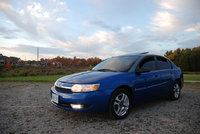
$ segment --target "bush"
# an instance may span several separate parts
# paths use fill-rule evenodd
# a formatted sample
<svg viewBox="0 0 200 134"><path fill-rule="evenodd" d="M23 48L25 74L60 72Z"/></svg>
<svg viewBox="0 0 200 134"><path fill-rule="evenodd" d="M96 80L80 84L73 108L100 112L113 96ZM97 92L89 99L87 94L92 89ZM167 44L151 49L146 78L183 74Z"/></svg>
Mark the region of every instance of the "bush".
<svg viewBox="0 0 200 134"><path fill-rule="evenodd" d="M43 67L37 66L39 67L27 66L17 66L13 67L10 69L9 69L4 65L5 66L0 66L0 75L1 77L16 76L28 76L45 75L49 75L66 74L64 75L78 72L80 72L88 70L88 66L87 68L79 67L81 66L73 67L64 67L60 68L50 67ZM92 66L89 67L92 68Z"/></svg>

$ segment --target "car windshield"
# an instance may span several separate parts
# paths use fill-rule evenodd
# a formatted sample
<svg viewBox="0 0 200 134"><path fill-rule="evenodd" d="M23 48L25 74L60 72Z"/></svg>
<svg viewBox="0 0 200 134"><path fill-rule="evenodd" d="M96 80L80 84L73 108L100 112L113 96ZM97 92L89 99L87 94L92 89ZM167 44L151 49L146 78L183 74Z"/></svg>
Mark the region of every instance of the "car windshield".
<svg viewBox="0 0 200 134"><path fill-rule="evenodd" d="M106 71L121 72L127 72L136 61L139 57L138 55L133 55L135 56L125 56L113 57L106 60L102 62L95 66L92 70L97 71Z"/></svg>

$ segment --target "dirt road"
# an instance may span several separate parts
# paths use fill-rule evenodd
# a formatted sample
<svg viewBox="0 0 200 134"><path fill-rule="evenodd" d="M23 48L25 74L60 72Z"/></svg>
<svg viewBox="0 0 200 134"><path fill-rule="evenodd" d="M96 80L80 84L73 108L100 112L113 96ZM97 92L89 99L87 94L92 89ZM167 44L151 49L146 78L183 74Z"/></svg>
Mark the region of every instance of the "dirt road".
<svg viewBox="0 0 200 134"><path fill-rule="evenodd" d="M177 101L170 101L166 99L161 99L150 102L145 103L136 105L125 120L112 120L105 114L100 113L90 114L76 113L63 110L58 108L54 106L50 103L49 91L53 83L13 83L0 82L0 134L25 133L36 134L49 133L56 134L60 133L67 134L74 133L72 134L95 133L103 133L101 134L110 133L123 133L146 134L150 133L159 134L171 133L176 134L176 133L187 134L200 134L200 87L196 86L185 86L182 90L182 94L181 98Z"/></svg>

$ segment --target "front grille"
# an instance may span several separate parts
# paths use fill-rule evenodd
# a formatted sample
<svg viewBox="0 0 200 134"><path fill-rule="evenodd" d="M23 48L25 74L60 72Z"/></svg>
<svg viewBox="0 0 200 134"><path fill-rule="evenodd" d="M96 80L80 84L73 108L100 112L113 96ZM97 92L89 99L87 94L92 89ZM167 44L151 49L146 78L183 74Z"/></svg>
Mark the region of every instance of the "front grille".
<svg viewBox="0 0 200 134"><path fill-rule="evenodd" d="M55 90L59 92L70 93L72 93L71 89L68 89L55 86Z"/></svg>
<svg viewBox="0 0 200 134"><path fill-rule="evenodd" d="M71 108L70 104L66 103L59 102L58 105L65 107Z"/></svg>

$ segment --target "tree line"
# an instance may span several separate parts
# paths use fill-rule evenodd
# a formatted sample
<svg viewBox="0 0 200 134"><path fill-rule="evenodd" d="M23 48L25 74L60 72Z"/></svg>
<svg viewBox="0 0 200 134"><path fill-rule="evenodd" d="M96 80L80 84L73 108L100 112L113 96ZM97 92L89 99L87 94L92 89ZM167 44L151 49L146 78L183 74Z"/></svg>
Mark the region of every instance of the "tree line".
<svg viewBox="0 0 200 134"><path fill-rule="evenodd" d="M172 51L167 51L165 54L165 56L175 63L178 67L179 67L184 71L200 71L200 46L196 47L191 49L190 48L182 49L179 48L173 51L171 50Z"/></svg>
<svg viewBox="0 0 200 134"><path fill-rule="evenodd" d="M62 65L63 66L69 67L74 66L94 66L101 62L102 60L100 58L94 57L86 59L82 58L77 58L75 55L73 58L69 58L57 56L57 57L50 59L49 58L47 59L41 58L40 61L45 61L49 63L52 62L60 62Z"/></svg>

